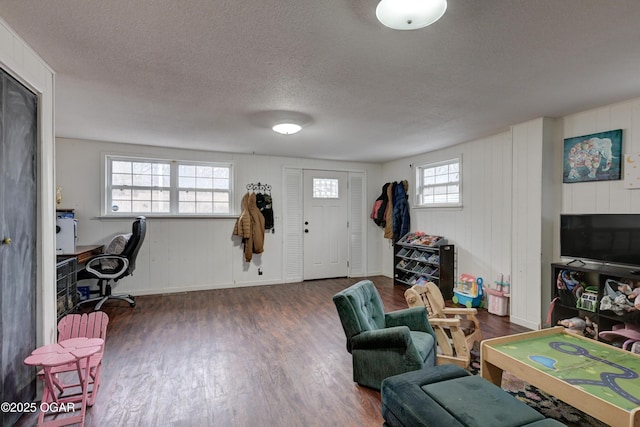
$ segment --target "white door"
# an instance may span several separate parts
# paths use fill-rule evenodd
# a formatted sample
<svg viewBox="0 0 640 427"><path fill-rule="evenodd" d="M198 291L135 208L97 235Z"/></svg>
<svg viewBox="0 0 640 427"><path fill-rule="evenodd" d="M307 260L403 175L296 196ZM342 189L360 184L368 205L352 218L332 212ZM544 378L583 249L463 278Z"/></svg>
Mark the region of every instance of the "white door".
<svg viewBox="0 0 640 427"><path fill-rule="evenodd" d="M348 224L347 209L348 203L347 172L305 170L303 187L304 199L303 229L304 249L304 280L337 277L346 277L348 273Z"/></svg>

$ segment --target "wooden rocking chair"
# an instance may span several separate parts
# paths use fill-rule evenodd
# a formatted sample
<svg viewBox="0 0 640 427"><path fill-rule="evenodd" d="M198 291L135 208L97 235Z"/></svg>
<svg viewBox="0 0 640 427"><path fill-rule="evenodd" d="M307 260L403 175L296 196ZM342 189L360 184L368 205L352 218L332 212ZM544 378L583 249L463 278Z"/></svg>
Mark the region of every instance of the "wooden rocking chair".
<svg viewBox="0 0 640 427"><path fill-rule="evenodd" d="M477 312L476 308L468 308L446 307L444 299L437 285L429 281L426 285L415 285L405 291L405 298L409 307L417 307L426 306L430 323L436 334L438 346L442 354L438 354L436 362L438 365L452 363L464 368L468 367L471 360L471 351L475 343L479 344L482 339L482 334L479 322L476 316Z"/></svg>
<svg viewBox="0 0 640 427"><path fill-rule="evenodd" d="M107 326L109 321L107 314L101 311L95 311L88 314L70 314L62 318L58 323L58 342L69 339L81 337L92 338L100 338L106 341ZM100 383L101 364L104 350L104 343L100 351L89 358L89 365L87 371L89 375L89 382L90 388L87 403L88 406L92 406L95 402ZM78 366L74 363L53 368L52 373L57 375L76 371ZM80 387L80 383L76 384L65 384L63 388L62 383L53 381L61 393L67 388ZM39 372L38 375L43 375L43 372Z"/></svg>

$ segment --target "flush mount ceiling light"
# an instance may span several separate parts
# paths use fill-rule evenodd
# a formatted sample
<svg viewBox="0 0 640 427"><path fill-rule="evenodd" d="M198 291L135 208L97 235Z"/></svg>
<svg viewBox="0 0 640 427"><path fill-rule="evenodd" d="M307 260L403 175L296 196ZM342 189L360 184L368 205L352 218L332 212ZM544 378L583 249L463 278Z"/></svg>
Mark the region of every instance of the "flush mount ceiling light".
<svg viewBox="0 0 640 427"><path fill-rule="evenodd" d="M300 131L304 127L305 129L314 122L313 118L309 115L298 111L286 110L263 110L252 112L248 114L248 119L252 124L261 128L268 129L286 135L290 135Z"/></svg>
<svg viewBox="0 0 640 427"><path fill-rule="evenodd" d="M443 16L447 8L447 0L381 0L376 9L376 15L379 21L384 25L390 28L398 30L412 30L422 28L432 24Z"/></svg>
<svg viewBox="0 0 640 427"><path fill-rule="evenodd" d="M278 133L285 135L289 135L294 134L300 131L301 130L301 126L297 124L291 123L280 123L280 124L273 125L272 130Z"/></svg>

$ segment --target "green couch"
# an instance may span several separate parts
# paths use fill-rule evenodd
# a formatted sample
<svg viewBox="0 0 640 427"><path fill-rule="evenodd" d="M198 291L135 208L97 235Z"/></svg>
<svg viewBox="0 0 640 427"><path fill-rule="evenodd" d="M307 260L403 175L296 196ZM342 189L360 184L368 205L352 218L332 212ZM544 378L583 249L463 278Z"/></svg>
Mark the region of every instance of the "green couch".
<svg viewBox="0 0 640 427"><path fill-rule="evenodd" d="M406 309L385 313L382 301L374 284L369 280L363 280L336 294L333 298L346 336L347 351L352 354L354 381L361 385L379 390L384 379L390 376L435 365L437 351L435 334L428 321L425 307Z"/></svg>

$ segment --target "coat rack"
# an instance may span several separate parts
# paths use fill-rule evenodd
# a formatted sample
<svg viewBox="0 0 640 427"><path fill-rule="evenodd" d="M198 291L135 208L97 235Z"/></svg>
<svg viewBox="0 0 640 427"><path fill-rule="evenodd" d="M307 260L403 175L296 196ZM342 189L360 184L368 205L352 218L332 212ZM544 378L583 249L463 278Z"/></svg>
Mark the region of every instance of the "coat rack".
<svg viewBox="0 0 640 427"><path fill-rule="evenodd" d="M263 204L261 206L258 200L258 207L263 215L265 219L265 227L267 230L271 230L271 233L275 233L274 222L273 209L271 195L271 185L259 183L251 183L246 185L247 192L252 191L258 193L258 197L262 196L262 200Z"/></svg>
<svg viewBox="0 0 640 427"><path fill-rule="evenodd" d="M251 183L246 185L247 192L248 191L260 192L264 193L266 192L270 194L271 190L271 186L267 184L262 184L259 182L257 183Z"/></svg>

